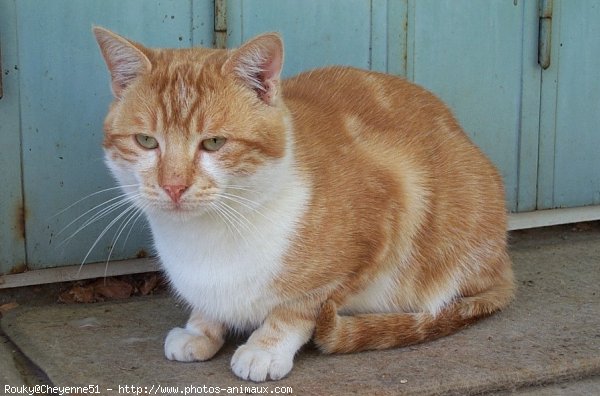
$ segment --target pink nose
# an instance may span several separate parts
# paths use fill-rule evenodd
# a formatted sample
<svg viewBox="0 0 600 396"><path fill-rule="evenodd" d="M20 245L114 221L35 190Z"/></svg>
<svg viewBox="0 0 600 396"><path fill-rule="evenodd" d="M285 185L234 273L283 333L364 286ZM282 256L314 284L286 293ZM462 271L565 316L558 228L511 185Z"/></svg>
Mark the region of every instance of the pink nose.
<svg viewBox="0 0 600 396"><path fill-rule="evenodd" d="M174 203L179 203L181 197L183 193L187 190L188 186L184 185L164 185L163 188L167 193Z"/></svg>

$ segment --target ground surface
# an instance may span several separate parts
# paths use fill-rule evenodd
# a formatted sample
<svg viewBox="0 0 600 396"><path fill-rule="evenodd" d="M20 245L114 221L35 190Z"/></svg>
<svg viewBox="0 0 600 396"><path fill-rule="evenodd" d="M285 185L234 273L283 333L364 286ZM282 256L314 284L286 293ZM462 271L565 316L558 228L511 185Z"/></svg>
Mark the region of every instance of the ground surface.
<svg viewBox="0 0 600 396"><path fill-rule="evenodd" d="M291 387L293 394L304 395L488 394L551 395L600 395L600 223L586 223L578 225L512 233L511 250L519 287L516 300L508 309L457 334L430 343L402 349L335 356L323 356L309 346L298 354L292 375L282 381L263 384L273 391L279 386ZM72 289L74 285L55 285L1 292L0 306L16 303L16 308L6 310L0 323L5 335L0 341L0 395L8 385L45 383L62 386L91 384L99 386L102 395L118 394L119 384L124 395L126 385L135 385L157 394L170 394L166 390L155 392L158 386L200 387L258 386L237 380L229 370L229 362L235 348L244 339L230 339L223 350L210 362L185 364L167 361L162 354L162 341L169 328L185 323L186 311L166 292L157 289L156 295L90 304L56 304L57 297ZM259 393L261 389L242 389L242 394Z"/></svg>

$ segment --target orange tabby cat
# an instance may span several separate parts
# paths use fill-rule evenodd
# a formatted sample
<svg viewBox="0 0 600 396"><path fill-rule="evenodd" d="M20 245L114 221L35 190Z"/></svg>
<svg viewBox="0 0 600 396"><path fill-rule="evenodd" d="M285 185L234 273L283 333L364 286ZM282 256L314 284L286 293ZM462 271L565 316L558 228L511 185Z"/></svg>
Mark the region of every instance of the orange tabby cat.
<svg viewBox="0 0 600 396"><path fill-rule="evenodd" d="M157 252L175 291L190 304L192 312L186 327L172 329L165 340L166 358L182 361L208 360L222 347L226 330L252 330L248 342L237 349L230 364L237 377L259 381L282 378L291 371L294 355L311 337L324 353L347 352L403 346L447 335L508 305L513 295L513 275L506 245L506 217L501 176L479 149L468 139L447 107L431 93L401 78L345 67L320 68L281 82L283 46L278 34L263 34L235 50L195 49L149 49L101 28L93 29L110 72L115 99L106 118L104 146L108 165L134 205L143 208L151 226Z"/></svg>

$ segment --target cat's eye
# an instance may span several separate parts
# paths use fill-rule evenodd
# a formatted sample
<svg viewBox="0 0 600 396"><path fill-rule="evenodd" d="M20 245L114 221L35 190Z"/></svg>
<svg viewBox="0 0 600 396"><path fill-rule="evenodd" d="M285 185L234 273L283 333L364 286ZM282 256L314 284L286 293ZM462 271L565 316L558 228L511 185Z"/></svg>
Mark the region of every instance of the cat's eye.
<svg viewBox="0 0 600 396"><path fill-rule="evenodd" d="M143 134L139 134L135 135L135 137L136 141L144 148L149 149L156 149L158 146L158 141L154 138L150 136Z"/></svg>
<svg viewBox="0 0 600 396"><path fill-rule="evenodd" d="M226 139L222 137L215 137L203 140L201 144L203 148L207 151L209 151L213 152L218 150L223 146L226 141Z"/></svg>

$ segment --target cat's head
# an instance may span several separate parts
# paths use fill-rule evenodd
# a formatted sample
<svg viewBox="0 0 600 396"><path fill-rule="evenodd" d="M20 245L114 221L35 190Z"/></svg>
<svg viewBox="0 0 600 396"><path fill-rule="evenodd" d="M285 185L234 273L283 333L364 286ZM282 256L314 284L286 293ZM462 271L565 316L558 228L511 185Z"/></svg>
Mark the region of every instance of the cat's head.
<svg viewBox="0 0 600 396"><path fill-rule="evenodd" d="M203 213L221 201L240 206L256 204L277 179L278 166L285 162L289 145L287 111L281 99L280 76L283 59L282 41L277 34L265 34L252 39L236 50L221 50L201 48L187 49L150 49L96 26L93 30L110 73L114 98L104 124L105 135L104 142L107 163L124 190L132 196L137 205L152 213L185 217Z"/></svg>

